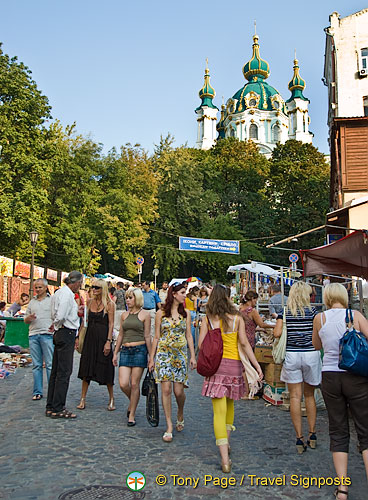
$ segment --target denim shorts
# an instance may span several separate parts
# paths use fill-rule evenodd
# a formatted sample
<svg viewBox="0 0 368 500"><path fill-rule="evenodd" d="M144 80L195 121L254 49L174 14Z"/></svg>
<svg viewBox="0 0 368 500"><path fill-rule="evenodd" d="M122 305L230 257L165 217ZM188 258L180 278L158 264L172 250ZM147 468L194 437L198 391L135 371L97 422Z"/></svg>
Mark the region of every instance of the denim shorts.
<svg viewBox="0 0 368 500"><path fill-rule="evenodd" d="M120 354L119 368L120 366L133 367L138 367L147 368L147 361L148 351L145 343L141 345L128 347L126 346L122 346Z"/></svg>

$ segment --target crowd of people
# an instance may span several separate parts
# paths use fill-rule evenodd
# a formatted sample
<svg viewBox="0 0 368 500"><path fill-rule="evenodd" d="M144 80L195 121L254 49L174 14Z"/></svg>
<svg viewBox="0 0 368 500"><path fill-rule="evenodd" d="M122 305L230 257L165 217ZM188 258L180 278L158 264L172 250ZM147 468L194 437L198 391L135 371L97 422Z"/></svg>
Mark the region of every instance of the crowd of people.
<svg viewBox="0 0 368 500"><path fill-rule="evenodd" d="M127 400L127 427L136 426L136 412L140 395L140 384L145 368L152 372L157 383L161 384L161 394L166 426L162 439L168 444L174 439L174 431L181 432L184 428L185 390L188 386L188 369L195 369L197 364L195 348L201 349L207 335L220 328L223 345L222 361L214 374L203 381L202 394L212 400L214 433L221 459L222 471L231 472L230 435L234 429L234 401L244 398L264 377L254 353L257 327L272 329L275 338L280 337L286 324L286 352L280 379L287 384L290 395L290 414L296 437L296 447L299 454L317 447L315 389L321 385L329 419L330 446L337 477L347 476L349 444L349 410L355 423L359 444L368 477L368 379L339 369L339 342L346 330L345 316L349 305L349 290L341 283L324 283L322 298L326 310L321 312L310 302L316 290L303 281L293 283L287 296L282 297L280 285L275 284L270 287L269 313L275 324L266 323L257 310L258 293L249 289L237 306L230 288L223 285L189 287L187 282L164 283L158 294L147 281L140 286L127 286L120 282L112 291L105 280L94 280L85 304L79 292L84 275L74 270L65 280L65 285L50 298L45 278L34 281L35 295L28 305L24 320L29 326L30 351L33 361L33 400L43 399L43 362L46 369L48 384L46 416L57 419L76 419L78 414L65 408L75 348L81 353L78 374L82 382L81 397L76 409L85 410L87 406L87 394L91 381L107 386L108 398L107 410L112 411L116 409L113 390L115 367L119 367L118 372L119 385ZM360 312L353 311L351 321L355 328L368 338L368 322ZM309 433L305 440L302 429L301 402L304 395ZM335 494L338 499L347 498L347 485L340 485ZM20 309L30 298L23 295L12 307L15 311ZM176 418L172 418L172 392L176 402ZM200 324L199 339L195 334L198 320Z"/></svg>

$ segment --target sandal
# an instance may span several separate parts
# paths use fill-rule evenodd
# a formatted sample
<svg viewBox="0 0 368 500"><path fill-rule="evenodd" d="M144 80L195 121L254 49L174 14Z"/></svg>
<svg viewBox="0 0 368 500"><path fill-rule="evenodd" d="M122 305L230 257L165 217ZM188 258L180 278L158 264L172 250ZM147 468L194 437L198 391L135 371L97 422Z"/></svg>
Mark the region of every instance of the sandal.
<svg viewBox="0 0 368 500"><path fill-rule="evenodd" d="M348 491L339 490L338 487L336 490L335 488L334 494L335 498L337 498L339 494L343 494L347 496L345 497L348 498Z"/></svg>
<svg viewBox="0 0 368 500"><path fill-rule="evenodd" d="M38 394L37 395L33 395L32 400L35 401L40 400L44 397L42 395Z"/></svg>
<svg viewBox="0 0 368 500"><path fill-rule="evenodd" d="M172 433L166 432L165 432L162 438L164 442L168 442L166 443L172 442L173 438L173 437Z"/></svg>
<svg viewBox="0 0 368 500"><path fill-rule="evenodd" d="M309 435L309 439L307 440L307 444L311 449L315 449L317 445L317 438L315 432L310 432Z"/></svg>
<svg viewBox="0 0 368 500"><path fill-rule="evenodd" d="M77 415L76 415L71 412L65 409L60 412L54 412L51 414L51 418L58 418L73 419L77 418Z"/></svg>
<svg viewBox="0 0 368 500"><path fill-rule="evenodd" d="M181 421L177 420L176 423L176 428L177 432L179 432L183 431L184 427L184 419Z"/></svg>
<svg viewBox="0 0 368 500"><path fill-rule="evenodd" d="M303 436L299 437L297 437L296 444L297 450L299 455L300 454L301 454L307 450L307 446L304 442L303 440Z"/></svg>
<svg viewBox="0 0 368 500"><path fill-rule="evenodd" d="M52 413L54 413L53 410L47 409L46 408L45 415L47 417L51 417Z"/></svg>

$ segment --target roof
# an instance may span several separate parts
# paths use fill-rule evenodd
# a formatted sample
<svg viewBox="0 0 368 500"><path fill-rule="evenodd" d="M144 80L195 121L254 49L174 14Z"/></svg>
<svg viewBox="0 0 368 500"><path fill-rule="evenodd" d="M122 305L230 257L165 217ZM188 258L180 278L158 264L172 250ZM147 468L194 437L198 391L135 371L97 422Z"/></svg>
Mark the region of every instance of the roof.
<svg viewBox="0 0 368 500"><path fill-rule="evenodd" d="M331 244L308 250L300 250L305 277L319 274L334 274L336 275L345 274L362 277L368 280L368 231L359 230L351 233L347 236Z"/></svg>

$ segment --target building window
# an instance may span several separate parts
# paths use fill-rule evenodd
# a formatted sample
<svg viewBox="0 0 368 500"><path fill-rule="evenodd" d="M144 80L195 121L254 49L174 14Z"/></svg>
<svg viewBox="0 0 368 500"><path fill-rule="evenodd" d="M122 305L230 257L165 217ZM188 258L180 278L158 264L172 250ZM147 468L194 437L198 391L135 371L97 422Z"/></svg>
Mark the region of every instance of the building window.
<svg viewBox="0 0 368 500"><path fill-rule="evenodd" d="M275 124L272 129L272 139L274 143L280 142L281 138L281 129L279 125L277 124Z"/></svg>
<svg viewBox="0 0 368 500"><path fill-rule="evenodd" d="M361 50L361 69L365 69L366 71L368 68L368 48L364 48L362 49Z"/></svg>
<svg viewBox="0 0 368 500"><path fill-rule="evenodd" d="M255 107L257 103L256 99L253 98L249 100L249 106L251 107Z"/></svg>
<svg viewBox="0 0 368 500"><path fill-rule="evenodd" d="M230 137L235 137L235 132L234 128L231 127L230 130Z"/></svg>
<svg viewBox="0 0 368 500"><path fill-rule="evenodd" d="M249 138L252 139L258 140L258 129L257 125L253 124L251 124L249 128Z"/></svg>
<svg viewBox="0 0 368 500"><path fill-rule="evenodd" d="M306 118L304 114L303 116L303 131L305 134L306 130Z"/></svg>
<svg viewBox="0 0 368 500"><path fill-rule="evenodd" d="M366 97L363 97L363 104L364 116L368 117L368 96L364 96Z"/></svg>

